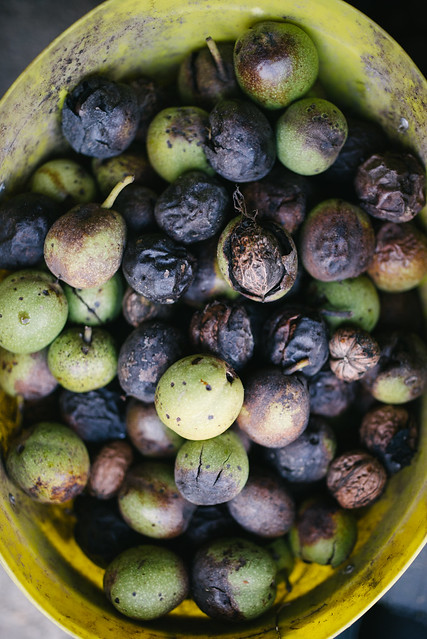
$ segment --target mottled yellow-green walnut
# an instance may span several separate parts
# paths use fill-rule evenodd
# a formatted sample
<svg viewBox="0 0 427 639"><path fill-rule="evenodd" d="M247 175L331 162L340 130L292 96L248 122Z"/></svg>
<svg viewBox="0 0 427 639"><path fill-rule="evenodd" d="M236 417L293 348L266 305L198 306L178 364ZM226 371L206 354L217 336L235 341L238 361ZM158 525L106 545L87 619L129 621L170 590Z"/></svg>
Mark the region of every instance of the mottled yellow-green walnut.
<svg viewBox="0 0 427 639"><path fill-rule="evenodd" d="M14 272L6 277L0 284L0 346L14 353L24 354L38 351L49 345L62 330L67 320L68 312L68 303L62 288L51 274L43 271L27 269Z"/></svg>
<svg viewBox="0 0 427 639"><path fill-rule="evenodd" d="M32 191L46 195L59 202L69 201L72 204L92 202L96 198L97 192L97 188L95 180L91 174L87 171L77 162L70 159L58 158L47 162L42 165L34 172L30 181L30 186Z"/></svg>
<svg viewBox="0 0 427 639"><path fill-rule="evenodd" d="M239 494L247 482L249 471L249 463L247 453L239 436L234 432L229 430L211 439L195 441L187 441L181 447L176 456L174 474L177 487L186 500L197 505L213 505L228 502Z"/></svg>
<svg viewBox="0 0 427 639"><path fill-rule="evenodd" d="M323 172L335 162L347 138L348 130L346 118L339 108L327 100L319 98L305 98L292 103L279 118L276 125L277 157L284 166L296 173L303 175L315 175Z"/></svg>
<svg viewBox="0 0 427 639"><path fill-rule="evenodd" d="M49 348L48 355L48 365L51 372L62 387L74 392L86 392L103 387L113 380L117 372L117 362L118 356L117 349L114 339L106 330L96 327L88 330L81 327L73 327L65 330L53 341Z"/></svg>
<svg viewBox="0 0 427 639"><path fill-rule="evenodd" d="M151 165L160 176L170 182L174 182L183 172L199 169L213 176L214 172L205 155L204 146L207 138L208 124L208 113L199 107L186 106L184 107L169 107L159 112L153 119L148 129L147 136L147 152Z"/></svg>
<svg viewBox="0 0 427 639"><path fill-rule="evenodd" d="M107 597L118 611L127 616L134 619L147 620L158 618L168 613L182 602L188 594L189 582L187 571L181 558L169 549L148 544L126 550L116 557L107 568L104 575L104 591Z"/></svg>
<svg viewBox="0 0 427 639"><path fill-rule="evenodd" d="M256 24L245 32L235 43L234 54L234 64L237 81L244 92L253 100L262 106L271 109L279 109L302 97L311 87L317 78L319 64L316 46L308 34L296 25L284 22L265 21Z"/></svg>
<svg viewBox="0 0 427 639"><path fill-rule="evenodd" d="M58 383L49 370L47 362L47 347L41 350L33 353L27 353L23 354L13 353L0 347L0 387L9 395L14 397L19 396L27 400L39 399L48 395L55 389Z"/></svg>
<svg viewBox="0 0 427 639"><path fill-rule="evenodd" d="M95 203L90 203L76 206L56 220L47 233L44 248L44 258L49 269L57 278L76 288L93 288L101 285L108 281L120 267L126 239L126 224L124 218L118 213L113 210L106 209Z"/></svg>
<svg viewBox="0 0 427 639"><path fill-rule="evenodd" d="M65 425L55 422L41 422L26 430L12 443L7 454L6 465L7 471L12 481L34 500L45 503L62 503L75 497L83 491L88 480L90 463L88 452L84 443L77 434Z"/></svg>
<svg viewBox="0 0 427 639"><path fill-rule="evenodd" d="M224 432L234 421L239 413L243 403L244 393L242 382L233 369L225 362L219 358L204 354L194 354L186 357L172 364L163 375L157 385L155 396L155 406L158 414L163 423L186 439L199 440L211 438Z"/></svg>

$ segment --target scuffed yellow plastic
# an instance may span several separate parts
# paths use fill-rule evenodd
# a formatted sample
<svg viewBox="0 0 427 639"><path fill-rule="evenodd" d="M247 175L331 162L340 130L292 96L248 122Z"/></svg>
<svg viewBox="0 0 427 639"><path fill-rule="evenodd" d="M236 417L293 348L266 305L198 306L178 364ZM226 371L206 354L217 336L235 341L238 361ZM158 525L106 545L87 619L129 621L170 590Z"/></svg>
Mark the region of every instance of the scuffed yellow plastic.
<svg viewBox="0 0 427 639"><path fill-rule="evenodd" d="M24 187L26 178L51 153L67 150L60 136L60 107L67 93L84 75L100 71L115 79L146 74L159 78L171 76L185 53L203 44L207 35L219 40L232 40L253 23L267 18L293 20L312 36L320 53L320 78L330 96L342 106L378 120L392 137L411 146L427 163L427 83L406 54L386 33L355 9L337 0L249 0L239 3L232 0L110 0L102 4L60 36L24 72L0 102L0 190L11 193ZM179 639L218 637L229 639L242 637L331 639L366 611L394 583L427 541L427 402L424 398L419 450L411 465L392 478L382 499L360 515L359 539L350 559L337 569L297 563L291 577L292 591L288 594L283 587L272 613L241 626L219 624L207 618L190 602L185 602L165 619L145 624L121 617L107 602L102 592L102 571L86 558L73 540L73 520L69 505L51 507L35 503L10 483L0 462L0 555L2 563L15 581L41 610L70 634L83 639ZM0 394L0 440L3 451L20 420L16 401Z"/></svg>

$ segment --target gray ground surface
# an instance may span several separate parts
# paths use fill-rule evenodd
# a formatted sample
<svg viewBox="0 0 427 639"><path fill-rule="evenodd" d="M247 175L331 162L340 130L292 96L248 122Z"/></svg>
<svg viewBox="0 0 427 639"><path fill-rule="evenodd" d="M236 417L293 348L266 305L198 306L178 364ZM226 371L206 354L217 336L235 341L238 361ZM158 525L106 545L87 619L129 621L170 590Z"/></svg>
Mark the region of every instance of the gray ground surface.
<svg viewBox="0 0 427 639"><path fill-rule="evenodd" d="M88 11L100 3L94 0L0 0L0 97L33 58L61 32ZM0 639L62 639L69 637L34 607L0 567ZM382 609L388 614L398 612L406 619L417 620L427 625L427 547L418 558L390 591L381 600ZM402 30L402 36L393 29L405 24L405 19L395 21L395 26L379 19L375 13L381 2L352 2L373 17L407 48L421 69L425 70L427 58L425 51L426 36L416 19L413 24L418 25L407 40L406 31ZM371 636L368 631L358 624L344 634L347 639L352 639L359 634L360 638ZM376 637L407 638L416 634L400 633L395 623L395 632L384 629ZM414 14L408 10L416 6L417 1L413 0L404 14L412 19ZM387 3L383 3L388 9L387 17L396 16ZM423 58L416 58L419 50Z"/></svg>

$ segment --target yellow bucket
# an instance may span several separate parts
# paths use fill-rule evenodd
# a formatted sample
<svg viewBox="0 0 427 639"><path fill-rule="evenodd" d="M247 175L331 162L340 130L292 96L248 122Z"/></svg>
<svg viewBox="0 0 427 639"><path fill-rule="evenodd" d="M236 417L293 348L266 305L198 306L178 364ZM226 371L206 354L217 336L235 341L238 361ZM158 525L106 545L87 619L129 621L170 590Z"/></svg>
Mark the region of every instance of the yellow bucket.
<svg viewBox="0 0 427 639"><path fill-rule="evenodd" d="M217 40L232 40L255 22L265 19L289 20L302 26L314 39L320 55L320 78L330 96L340 104L377 120L393 138L411 146L427 164L427 83L408 56L385 32L357 10L338 0L186 0L108 0L68 29L43 52L18 79L0 103L0 191L12 192L20 189L31 172L46 157L63 149L59 124L60 107L66 93L85 75L100 71L115 79L144 74L158 77L171 75L187 51L202 45L208 35ZM3 566L36 606L71 635L84 639L150 638L187 639L194 637L254 637L331 638L346 628L378 600L410 564L427 540L427 402L424 398L419 450L411 465L392 478L382 499L361 515L359 541L348 562L336 569L298 563L291 577L292 592L280 592L277 604L268 615L240 626L223 625L207 618L190 602L185 602L165 619L144 624L124 618L109 605L102 592L103 571L85 557L73 539L73 520L67 507L52 507L34 503L10 483L0 463L0 555ZM0 442L3 452L18 420L17 402L2 396L0 419Z"/></svg>

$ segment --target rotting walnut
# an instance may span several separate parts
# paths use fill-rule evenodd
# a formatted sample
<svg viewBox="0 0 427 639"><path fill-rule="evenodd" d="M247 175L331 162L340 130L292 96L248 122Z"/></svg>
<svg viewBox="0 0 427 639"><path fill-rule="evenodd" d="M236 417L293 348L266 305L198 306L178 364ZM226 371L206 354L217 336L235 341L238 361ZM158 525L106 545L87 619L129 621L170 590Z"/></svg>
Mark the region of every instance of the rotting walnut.
<svg viewBox="0 0 427 639"><path fill-rule="evenodd" d="M391 151L374 154L359 166L356 175L354 185L361 206L371 215L378 218L395 222L408 222L422 209L425 203L425 174L424 169L416 157L409 153L402 153Z"/></svg>
<svg viewBox="0 0 427 639"><path fill-rule="evenodd" d="M133 460L133 452L131 446L126 442L121 440L117 440L108 443L102 447L91 465L88 483L88 492L93 496L99 499L109 499L117 494L122 484L127 471Z"/></svg>
<svg viewBox="0 0 427 639"><path fill-rule="evenodd" d="M409 465L416 451L418 434L417 423L413 415L403 406L387 405L381 404L373 408L365 414L360 427L360 438L362 443L366 448L380 459L390 474L396 473L403 467Z"/></svg>
<svg viewBox="0 0 427 639"><path fill-rule="evenodd" d="M380 348L376 340L368 332L356 327L341 327L335 331L329 342L330 360L330 368L338 378L344 381L349 382L355 381L361 379L368 370L378 363L380 356Z"/></svg>

